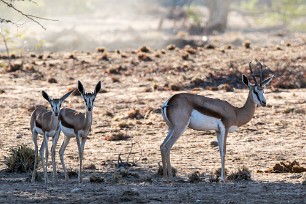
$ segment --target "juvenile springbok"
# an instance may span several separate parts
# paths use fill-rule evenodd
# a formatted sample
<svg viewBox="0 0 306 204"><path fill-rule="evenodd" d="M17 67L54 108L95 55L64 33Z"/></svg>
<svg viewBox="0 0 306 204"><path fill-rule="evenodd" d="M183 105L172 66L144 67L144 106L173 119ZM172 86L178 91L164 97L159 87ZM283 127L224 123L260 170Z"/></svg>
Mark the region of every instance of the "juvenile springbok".
<svg viewBox="0 0 306 204"><path fill-rule="evenodd" d="M32 139L34 143L35 147L35 155L34 168L32 173L32 177L31 181L33 182L35 181L37 161L38 155L38 143L37 145L38 134L43 135L43 141L40 150L41 160L42 166L44 170L44 177L46 184L48 179L47 176L47 171L49 151L48 148L48 141L49 137L52 137L52 155L53 177L53 181L57 183L57 176L55 158L55 150L59 135L58 128L58 118L62 102L70 95L73 91L67 93L59 99L51 99L48 94L44 91L42 91L42 96L48 101L51 106L51 111L47 110L44 106L39 106L32 112L31 117L30 124L32 135ZM46 150L45 160L46 161L44 166L44 151Z"/></svg>
<svg viewBox="0 0 306 204"><path fill-rule="evenodd" d="M60 111L59 122L60 129L64 134L64 140L59 151L61 161L64 171L65 176L65 180L68 181L69 179L65 165L64 160L64 153L67 146L71 138L72 137L76 137L77 144L78 148L79 160L79 169L78 180L80 184L82 181L82 163L84 148L86 141L88 135L91 130L92 120L92 113L95 99L101 88L101 81L98 82L93 93L86 93L82 83L78 80L78 89L81 94L83 98L85 103L86 113L81 113L71 109L65 108Z"/></svg>
<svg viewBox="0 0 306 204"><path fill-rule="evenodd" d="M252 85L246 76L242 74L242 81L249 89L248 97L243 107L239 108L232 105L226 101L193 94L183 93L174 95L165 102L162 106L162 114L164 119L168 126L169 131L166 137L160 147L163 167L163 175L165 179L173 181L173 177L170 159L170 151L173 145L188 127L195 130L212 130L216 131L220 154L221 160L221 181L225 182L225 170L224 172L225 165L226 141L228 133L234 131L239 127L249 122L253 116L257 105L266 106L266 100L264 96L264 87L272 81L272 76L262 81L262 66L259 61L260 71L260 82L258 86L255 76L252 71L252 62L250 62L249 66L255 85Z"/></svg>

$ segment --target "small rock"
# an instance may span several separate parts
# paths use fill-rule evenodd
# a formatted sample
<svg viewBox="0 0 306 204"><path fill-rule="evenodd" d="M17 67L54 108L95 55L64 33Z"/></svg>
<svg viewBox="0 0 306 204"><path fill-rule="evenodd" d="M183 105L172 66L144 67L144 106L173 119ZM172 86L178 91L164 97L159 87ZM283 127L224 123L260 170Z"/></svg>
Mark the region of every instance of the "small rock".
<svg viewBox="0 0 306 204"><path fill-rule="evenodd" d="M48 81L50 83L58 83L58 81L54 78L49 78Z"/></svg>
<svg viewBox="0 0 306 204"><path fill-rule="evenodd" d="M217 147L218 145L218 141L212 140L211 142L210 140L210 145L214 147Z"/></svg>
<svg viewBox="0 0 306 204"><path fill-rule="evenodd" d="M16 137L17 138L22 138L23 135L20 133L18 133Z"/></svg>
<svg viewBox="0 0 306 204"><path fill-rule="evenodd" d="M77 193L81 191L81 189L79 188L75 188L70 191L72 193Z"/></svg>

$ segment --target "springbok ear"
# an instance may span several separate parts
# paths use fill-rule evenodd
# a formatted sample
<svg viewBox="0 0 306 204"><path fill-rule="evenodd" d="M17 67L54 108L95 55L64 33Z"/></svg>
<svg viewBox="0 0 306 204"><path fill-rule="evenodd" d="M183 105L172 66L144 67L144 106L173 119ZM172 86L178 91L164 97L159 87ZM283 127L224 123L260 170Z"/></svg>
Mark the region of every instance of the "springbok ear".
<svg viewBox="0 0 306 204"><path fill-rule="evenodd" d="M274 76L273 74L272 76L266 79L262 82L262 85L263 87L269 84Z"/></svg>
<svg viewBox="0 0 306 204"><path fill-rule="evenodd" d="M44 91L42 91L42 95L49 103L51 100L51 99L48 94Z"/></svg>
<svg viewBox="0 0 306 204"><path fill-rule="evenodd" d="M95 89L94 93L96 96L97 92L98 94L101 89L101 81L99 81L96 86Z"/></svg>
<svg viewBox="0 0 306 204"><path fill-rule="evenodd" d="M59 99L62 100L60 101L64 101L68 96L70 96L71 93L75 91L76 90L73 90L67 93Z"/></svg>
<svg viewBox="0 0 306 204"><path fill-rule="evenodd" d="M242 81L246 86L250 87L250 83L247 77L243 74L242 75Z"/></svg>
<svg viewBox="0 0 306 204"><path fill-rule="evenodd" d="M78 83L78 89L81 94L82 94L83 96L85 91L83 86L81 82L79 80Z"/></svg>

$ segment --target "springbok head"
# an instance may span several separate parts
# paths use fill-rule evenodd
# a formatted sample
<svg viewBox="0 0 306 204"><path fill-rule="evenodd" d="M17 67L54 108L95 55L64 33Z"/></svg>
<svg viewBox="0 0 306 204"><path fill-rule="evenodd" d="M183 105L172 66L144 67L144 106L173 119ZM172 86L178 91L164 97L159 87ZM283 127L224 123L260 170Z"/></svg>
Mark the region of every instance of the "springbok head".
<svg viewBox="0 0 306 204"><path fill-rule="evenodd" d="M61 107L62 102L75 90L73 90L67 93L59 99L53 99L44 91L42 91L42 96L48 101L51 106L52 111L55 116L57 117L59 115Z"/></svg>
<svg viewBox="0 0 306 204"><path fill-rule="evenodd" d="M263 65L259 62L256 64L260 66L259 79L259 84L258 84L255 76L252 70L252 62L249 63L249 68L255 84L251 84L248 78L244 75L242 75L242 80L245 85L247 85L252 95L252 100L253 100L255 104L263 106L263 107L266 106L266 100L264 94L264 90L265 86L269 84L271 81L273 77L273 75L264 80L263 81L262 69Z"/></svg>
<svg viewBox="0 0 306 204"><path fill-rule="evenodd" d="M99 92L101 89L101 81L99 81L95 87L95 89L93 93L89 93L85 92L85 90L81 82L79 80L78 83L78 89L82 96L84 100L86 108L86 110L90 112L91 111L93 110L94 103L96 96Z"/></svg>

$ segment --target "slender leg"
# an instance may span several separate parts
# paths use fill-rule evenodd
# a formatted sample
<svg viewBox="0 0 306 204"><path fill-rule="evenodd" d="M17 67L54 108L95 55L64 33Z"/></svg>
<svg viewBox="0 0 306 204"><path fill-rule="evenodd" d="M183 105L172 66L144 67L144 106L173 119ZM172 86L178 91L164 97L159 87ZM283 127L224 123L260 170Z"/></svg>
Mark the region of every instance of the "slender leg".
<svg viewBox="0 0 306 204"><path fill-rule="evenodd" d="M220 127L220 131L217 131L217 138L219 147L221 162L221 181L224 182L225 182L225 162L226 146L226 140L227 132L223 126L221 129Z"/></svg>
<svg viewBox="0 0 306 204"><path fill-rule="evenodd" d="M78 134L76 137L77 144L78 148L79 156L79 172L78 177L79 183L82 183L82 174L81 176L82 172L82 160L83 158L82 149L81 143L80 139L81 141L81 136Z"/></svg>
<svg viewBox="0 0 306 204"><path fill-rule="evenodd" d="M65 181L68 181L69 179L65 165L64 158L64 156L65 150L70 140L70 137L66 136L64 136L64 140L60 148L59 153L62 166L64 170L65 177Z"/></svg>
<svg viewBox="0 0 306 204"><path fill-rule="evenodd" d="M45 165L44 161L45 155L45 139L43 135L43 142L42 143L39 152L40 150L41 165L44 171L44 179L45 177Z"/></svg>
<svg viewBox="0 0 306 204"><path fill-rule="evenodd" d="M55 152L56 146L59 138L60 130L61 129L59 129L54 136L52 140L52 158L53 174L53 182L57 183L58 181L56 166L55 156L56 158Z"/></svg>
<svg viewBox="0 0 306 204"><path fill-rule="evenodd" d="M48 163L49 152L48 145L48 139L49 139L46 133L45 134L44 138L45 142L45 151L46 149L45 156L45 161L46 159L45 164L45 172L44 170L45 183L49 182L48 181L48 177L47 173Z"/></svg>
<svg viewBox="0 0 306 204"><path fill-rule="evenodd" d="M36 167L37 167L38 154L38 150L37 139L38 133L35 131L33 131L32 134L32 138L35 148L35 158L34 165L33 169L31 182L35 182L36 173L37 171Z"/></svg>
<svg viewBox="0 0 306 204"><path fill-rule="evenodd" d="M180 126L174 127L173 131L171 136L169 136L168 140L164 141L164 142L161 148L162 154L164 157L166 162L166 166L168 175L168 179L170 179L172 183L173 181L173 176L171 164L170 157L170 151L172 147L174 144L178 139L184 132L187 128L189 124L189 122L184 126Z"/></svg>
<svg viewBox="0 0 306 204"><path fill-rule="evenodd" d="M170 129L170 127L167 135L160 147L161 155L162 159L163 175L164 179L168 178L167 172L167 168L166 157L165 152L161 149L163 149L164 145L171 137L173 133L173 129Z"/></svg>

